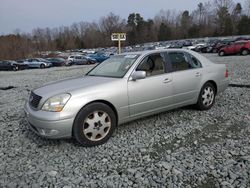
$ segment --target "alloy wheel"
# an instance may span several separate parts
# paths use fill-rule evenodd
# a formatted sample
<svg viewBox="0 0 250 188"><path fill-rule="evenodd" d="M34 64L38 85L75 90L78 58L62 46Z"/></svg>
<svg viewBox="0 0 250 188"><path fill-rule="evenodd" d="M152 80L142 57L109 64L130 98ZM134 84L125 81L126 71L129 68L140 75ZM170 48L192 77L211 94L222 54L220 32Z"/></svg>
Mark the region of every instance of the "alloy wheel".
<svg viewBox="0 0 250 188"><path fill-rule="evenodd" d="M202 101L203 105L208 107L209 106L213 103L214 99L214 92L212 88L208 86L209 87L207 87L203 90L202 97Z"/></svg>
<svg viewBox="0 0 250 188"><path fill-rule="evenodd" d="M87 139L88 139L91 141L97 141L101 140L108 134L111 127L111 120L110 116L106 113L102 111L94 111L94 112L88 115L83 124L83 132Z"/></svg>

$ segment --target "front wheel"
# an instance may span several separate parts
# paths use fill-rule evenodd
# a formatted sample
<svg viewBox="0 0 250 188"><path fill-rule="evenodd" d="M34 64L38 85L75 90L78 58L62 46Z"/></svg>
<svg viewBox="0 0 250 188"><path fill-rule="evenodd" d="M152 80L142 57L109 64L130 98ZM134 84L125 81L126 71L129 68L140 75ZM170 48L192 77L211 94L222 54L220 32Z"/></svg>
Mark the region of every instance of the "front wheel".
<svg viewBox="0 0 250 188"><path fill-rule="evenodd" d="M208 110L214 105L216 92L215 89L214 85L208 82L208 83L205 84L202 88L199 95L198 102L197 101L196 107L200 110Z"/></svg>
<svg viewBox="0 0 250 188"><path fill-rule="evenodd" d="M92 103L86 106L80 110L75 119L73 129L73 135L79 143L83 146L87 146L87 147L100 145L104 143L110 138L114 131L117 123L116 122L116 117L113 111L108 105L101 103L97 102L99 103Z"/></svg>

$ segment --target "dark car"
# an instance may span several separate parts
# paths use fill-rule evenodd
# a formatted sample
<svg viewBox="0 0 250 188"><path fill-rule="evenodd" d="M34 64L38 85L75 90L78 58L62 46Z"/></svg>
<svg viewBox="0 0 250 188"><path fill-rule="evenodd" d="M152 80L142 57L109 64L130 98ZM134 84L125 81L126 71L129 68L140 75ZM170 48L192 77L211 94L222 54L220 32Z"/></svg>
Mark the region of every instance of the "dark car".
<svg viewBox="0 0 250 188"><path fill-rule="evenodd" d="M219 56L230 55L235 54L248 55L250 51L250 41L238 41L233 44L227 46L220 49L219 54Z"/></svg>
<svg viewBox="0 0 250 188"><path fill-rule="evenodd" d="M47 58L47 59L51 64L52 62L52 66L65 66L66 64L66 60L62 58Z"/></svg>
<svg viewBox="0 0 250 188"><path fill-rule="evenodd" d="M11 70L15 71L27 69L28 67L27 65L23 63L19 63L15 61L6 60L4 61L0 61L0 70Z"/></svg>

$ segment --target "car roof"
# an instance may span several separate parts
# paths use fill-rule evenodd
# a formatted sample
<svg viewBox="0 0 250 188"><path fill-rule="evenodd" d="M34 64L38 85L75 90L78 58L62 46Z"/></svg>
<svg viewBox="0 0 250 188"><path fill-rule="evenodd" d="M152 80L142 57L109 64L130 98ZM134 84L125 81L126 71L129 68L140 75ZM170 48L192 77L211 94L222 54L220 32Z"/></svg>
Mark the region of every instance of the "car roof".
<svg viewBox="0 0 250 188"><path fill-rule="evenodd" d="M192 53L192 51L185 49L181 49L175 48L177 49L172 48L174 49L167 49L151 50L140 51L132 52L126 52L119 55L146 55L154 53L158 53L169 52L177 52L175 51L182 52L187 52L191 53L190 52Z"/></svg>

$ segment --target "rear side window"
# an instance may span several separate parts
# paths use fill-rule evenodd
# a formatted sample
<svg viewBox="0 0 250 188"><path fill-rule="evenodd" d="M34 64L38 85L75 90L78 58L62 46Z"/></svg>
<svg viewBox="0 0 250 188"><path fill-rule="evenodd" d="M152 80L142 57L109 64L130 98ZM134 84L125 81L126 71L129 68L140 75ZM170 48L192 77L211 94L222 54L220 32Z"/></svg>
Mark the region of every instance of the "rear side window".
<svg viewBox="0 0 250 188"><path fill-rule="evenodd" d="M186 54L182 52L170 52L169 55L169 59L170 57L172 67L172 71L179 71L191 69L193 68L192 64Z"/></svg>
<svg viewBox="0 0 250 188"><path fill-rule="evenodd" d="M202 66L201 62L195 57L191 54L184 52L172 52L168 53L171 62L172 70L173 71L178 71L187 70L195 68L201 68Z"/></svg>
<svg viewBox="0 0 250 188"><path fill-rule="evenodd" d="M190 60L190 63L193 68L201 68L202 66L201 62L195 57L192 55L188 53L185 55L189 56Z"/></svg>

